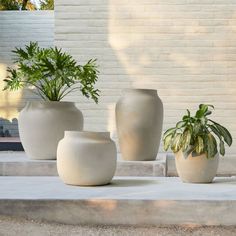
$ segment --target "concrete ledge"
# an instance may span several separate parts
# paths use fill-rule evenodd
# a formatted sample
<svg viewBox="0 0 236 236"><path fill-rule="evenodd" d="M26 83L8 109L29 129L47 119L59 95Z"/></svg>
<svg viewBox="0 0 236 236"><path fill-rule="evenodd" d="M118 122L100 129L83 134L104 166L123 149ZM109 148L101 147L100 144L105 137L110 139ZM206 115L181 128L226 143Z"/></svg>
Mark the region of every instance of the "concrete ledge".
<svg viewBox="0 0 236 236"><path fill-rule="evenodd" d="M97 187L86 187L68 186L63 184L58 177L0 177L0 215L7 216L22 217L35 220L62 223L71 224L110 225L189 225L236 225L236 178L217 178L213 184L182 184L178 178L130 177L123 177L115 178L110 185Z"/></svg>
<svg viewBox="0 0 236 236"><path fill-rule="evenodd" d="M222 157L220 158L219 167L217 172L217 176L236 176L236 158L231 156L225 156L227 157ZM178 176L176 169L175 162L175 158L173 154L167 154L166 160L167 170L167 176L172 177Z"/></svg>
<svg viewBox="0 0 236 236"><path fill-rule="evenodd" d="M26 156L24 152L0 152L0 176L57 176L56 161L31 160ZM150 161L146 162L140 161L136 162L128 161L122 161L119 157L117 164L116 176L166 176L166 164L165 157L163 156L155 161Z"/></svg>

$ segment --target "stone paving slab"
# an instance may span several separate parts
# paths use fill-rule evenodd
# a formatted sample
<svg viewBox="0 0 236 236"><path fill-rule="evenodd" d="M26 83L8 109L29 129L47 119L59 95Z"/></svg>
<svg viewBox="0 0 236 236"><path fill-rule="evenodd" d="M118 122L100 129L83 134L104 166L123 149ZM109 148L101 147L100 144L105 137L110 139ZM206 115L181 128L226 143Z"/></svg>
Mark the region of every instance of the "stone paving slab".
<svg viewBox="0 0 236 236"><path fill-rule="evenodd" d="M81 187L64 185L58 177L12 177L0 177L0 215L7 216L21 217L36 220L69 224L111 225L194 225L236 225L236 178L216 178L213 184L184 184L178 178L150 177L116 177L110 185L95 187Z"/></svg>
<svg viewBox="0 0 236 236"><path fill-rule="evenodd" d="M0 152L0 176L58 176L56 165L56 161L48 160L31 160L26 156L25 152ZM118 157L117 168L115 175L118 176L166 176L166 163L165 156L161 156L155 161L139 161L135 162L131 161L122 161L119 155Z"/></svg>
<svg viewBox="0 0 236 236"><path fill-rule="evenodd" d="M219 167L217 172L217 176L236 176L236 158L233 156L226 156L220 158ZM178 176L176 169L175 162L175 158L173 154L167 154L166 158L167 172L167 176L172 177Z"/></svg>

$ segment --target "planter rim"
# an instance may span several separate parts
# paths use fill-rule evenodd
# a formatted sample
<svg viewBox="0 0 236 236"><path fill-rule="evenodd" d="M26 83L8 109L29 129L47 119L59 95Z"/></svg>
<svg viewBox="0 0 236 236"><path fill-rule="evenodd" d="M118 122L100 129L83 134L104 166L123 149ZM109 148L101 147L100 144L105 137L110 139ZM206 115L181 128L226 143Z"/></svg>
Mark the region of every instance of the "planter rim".
<svg viewBox="0 0 236 236"><path fill-rule="evenodd" d="M97 131L65 131L64 133L66 138L67 137L79 137L96 138L109 138L110 140L110 132L106 131L99 131L101 132Z"/></svg>
<svg viewBox="0 0 236 236"><path fill-rule="evenodd" d="M41 109L49 107L47 108L59 108L70 107L74 107L75 105L75 103L74 102L64 101L48 101L40 100L37 100L33 101L27 101L26 105L25 106L26 109L33 107L31 108L41 108Z"/></svg>
<svg viewBox="0 0 236 236"><path fill-rule="evenodd" d="M126 88L128 89L124 89L123 92L126 93L133 93L137 92L142 93L153 94L157 94L157 90L153 89L149 89L135 88Z"/></svg>
<svg viewBox="0 0 236 236"><path fill-rule="evenodd" d="M206 156L206 152L202 153L203 154L198 154L198 155L193 157L192 155L192 151L188 156L188 157L184 159L186 159L190 156L194 158L196 158L204 156L207 158ZM220 157L219 152L217 152L215 156L210 158L207 159L213 159L219 157ZM173 153L176 158L176 154L179 152L175 153ZM183 153L183 151L182 150L178 151Z"/></svg>
<svg viewBox="0 0 236 236"><path fill-rule="evenodd" d="M69 104L74 103L76 102L66 101L53 101L39 100L34 100L32 101L27 101L26 104L39 104L37 103L46 104L60 104L58 103L63 104Z"/></svg>

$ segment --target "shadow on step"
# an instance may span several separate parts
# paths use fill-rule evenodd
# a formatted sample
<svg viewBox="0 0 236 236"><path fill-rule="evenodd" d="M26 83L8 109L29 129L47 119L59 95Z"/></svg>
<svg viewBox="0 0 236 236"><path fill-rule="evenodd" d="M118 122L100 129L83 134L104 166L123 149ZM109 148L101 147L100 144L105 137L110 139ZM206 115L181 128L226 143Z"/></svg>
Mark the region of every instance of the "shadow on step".
<svg viewBox="0 0 236 236"><path fill-rule="evenodd" d="M150 185L156 183L154 184L158 184L158 181L156 180L150 180L146 179L148 180L134 179L117 179L113 180L110 184L109 187L126 187L143 186Z"/></svg>
<svg viewBox="0 0 236 236"><path fill-rule="evenodd" d="M227 184L231 184L235 185L236 183L236 177L232 177L230 178L221 178L213 179L215 180L211 183L214 184L223 184L221 183Z"/></svg>

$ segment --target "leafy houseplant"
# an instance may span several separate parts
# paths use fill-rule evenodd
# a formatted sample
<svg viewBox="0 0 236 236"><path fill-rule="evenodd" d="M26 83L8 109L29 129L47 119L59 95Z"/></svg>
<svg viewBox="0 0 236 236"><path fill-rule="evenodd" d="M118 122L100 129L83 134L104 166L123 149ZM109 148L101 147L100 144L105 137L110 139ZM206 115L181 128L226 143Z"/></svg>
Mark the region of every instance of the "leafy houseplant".
<svg viewBox="0 0 236 236"><path fill-rule="evenodd" d="M52 48L40 48L37 43L32 42L24 48L17 48L12 52L16 55L15 62L18 68L8 68L9 76L5 79L6 85L4 89L15 90L22 88L30 88L42 98L41 100L33 101L28 102L23 110L19 113L19 132L22 144L27 155L32 159L56 159L57 143L64 137L64 131L81 131L83 128L83 116L81 111L77 108L73 102L67 102L61 101L64 97L70 93L77 91L81 92L85 96L94 100L97 104L99 95L99 90L94 88L99 73L97 69L96 60L90 60L84 65L78 65L71 55L64 52L56 47Z"/></svg>
<svg viewBox="0 0 236 236"><path fill-rule="evenodd" d="M54 8L54 0L40 0L32 2L28 0L0 0L0 11L3 10L31 10L29 11L36 10L53 10Z"/></svg>
<svg viewBox="0 0 236 236"><path fill-rule="evenodd" d="M175 153L181 150L188 156L189 152L193 152L193 155L199 155L203 153L207 153L207 158L212 158L217 154L218 150L216 138L218 138L219 142L219 150L221 155L225 156L225 143L230 147L232 143L232 137L228 130L223 126L207 117L213 113L208 108L215 108L212 105L200 104L199 109L194 116L191 116L190 112L191 111L187 110L187 115L184 115L181 121L178 122L175 127L168 129L164 134L163 141L164 139L164 148L166 152L170 148Z"/></svg>
<svg viewBox="0 0 236 236"><path fill-rule="evenodd" d="M72 56L62 51L56 47L52 48L40 48L37 43L33 42L26 46L25 49L17 48L13 51L16 57L14 62L18 64L18 69L8 67L9 76L5 79L6 85L4 89L16 90L20 88L30 87L36 88L36 93L45 100L56 101L60 101L68 94L76 90L80 90L85 97L92 98L96 103L98 102L99 90L95 89L93 85L97 82L98 74L96 60L90 60L84 65L78 65Z"/></svg>
<svg viewBox="0 0 236 236"><path fill-rule="evenodd" d="M223 157L225 154L225 143L230 147L232 143L232 137L229 131L225 127L209 118L215 106L200 103L199 108L193 117L188 109L187 114L183 116L181 121L177 122L176 126L169 129L165 132L163 138L165 152L170 148L175 154L176 158L175 158L177 170L178 173L184 182L211 182L216 174L218 163L218 151ZM207 175L204 177L198 176L200 175Z"/></svg>

